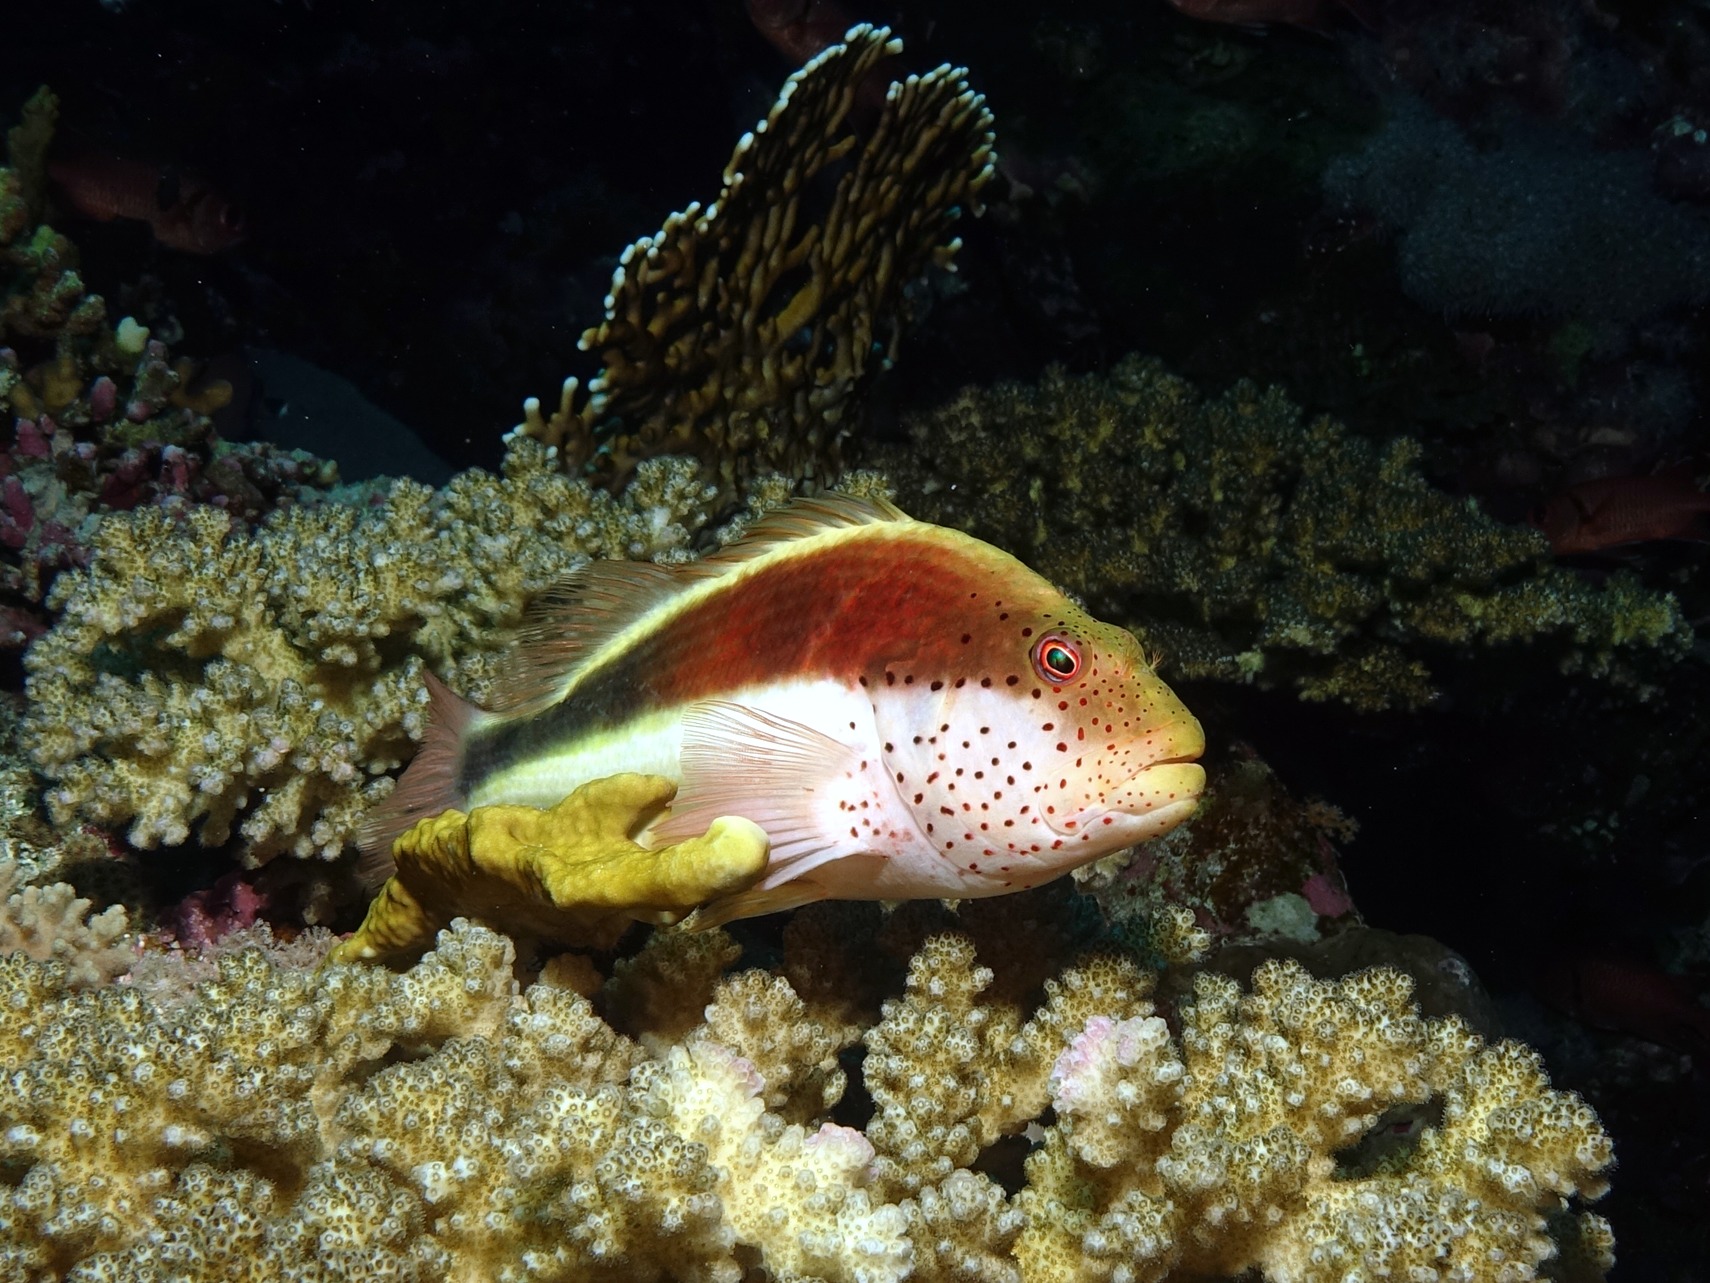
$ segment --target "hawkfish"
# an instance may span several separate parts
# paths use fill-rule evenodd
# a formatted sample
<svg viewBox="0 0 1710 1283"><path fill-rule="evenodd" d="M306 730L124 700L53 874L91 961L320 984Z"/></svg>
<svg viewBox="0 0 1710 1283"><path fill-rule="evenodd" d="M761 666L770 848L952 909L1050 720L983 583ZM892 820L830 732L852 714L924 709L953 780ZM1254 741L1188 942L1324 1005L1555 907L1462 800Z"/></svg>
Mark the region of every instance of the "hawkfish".
<svg viewBox="0 0 1710 1283"><path fill-rule="evenodd" d="M793 503L756 524L740 542L686 566L600 560L575 573L533 603L487 708L478 708L430 677L429 720L421 748L391 796L368 817L361 840L380 874L393 840L421 817L503 803L548 808L588 781L626 771L665 775L680 786L671 809L636 837L650 847L699 835L719 816L744 816L768 834L770 858L758 883L697 913L702 926L828 899L976 898L1033 888L1090 861L1165 833L1193 812L1204 785L1202 729L1125 629L1096 620L1014 557L965 533L912 519L889 503L834 496Z"/></svg>

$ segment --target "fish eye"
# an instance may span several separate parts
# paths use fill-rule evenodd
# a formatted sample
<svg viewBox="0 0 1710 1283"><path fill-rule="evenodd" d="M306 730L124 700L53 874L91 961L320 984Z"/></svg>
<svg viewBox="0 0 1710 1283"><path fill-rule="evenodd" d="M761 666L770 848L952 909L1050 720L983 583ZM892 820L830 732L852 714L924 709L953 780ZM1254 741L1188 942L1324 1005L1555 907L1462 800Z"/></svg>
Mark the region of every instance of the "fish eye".
<svg viewBox="0 0 1710 1283"><path fill-rule="evenodd" d="M1082 658L1079 648L1072 642L1060 635L1048 634L1036 643L1032 651L1032 661L1038 675L1048 683L1060 685L1072 680L1081 672Z"/></svg>

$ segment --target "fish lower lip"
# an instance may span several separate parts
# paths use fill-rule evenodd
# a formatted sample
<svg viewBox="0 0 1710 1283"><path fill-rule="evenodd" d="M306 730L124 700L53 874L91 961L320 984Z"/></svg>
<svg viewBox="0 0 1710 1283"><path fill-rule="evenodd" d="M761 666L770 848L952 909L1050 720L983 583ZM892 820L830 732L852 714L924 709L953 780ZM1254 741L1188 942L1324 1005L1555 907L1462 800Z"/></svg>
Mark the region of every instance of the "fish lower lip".
<svg viewBox="0 0 1710 1283"><path fill-rule="evenodd" d="M1195 760L1198 754L1155 762L1128 782L1125 792L1129 796L1113 798L1114 809L1133 815L1142 815L1184 802L1195 802L1204 791L1205 773Z"/></svg>

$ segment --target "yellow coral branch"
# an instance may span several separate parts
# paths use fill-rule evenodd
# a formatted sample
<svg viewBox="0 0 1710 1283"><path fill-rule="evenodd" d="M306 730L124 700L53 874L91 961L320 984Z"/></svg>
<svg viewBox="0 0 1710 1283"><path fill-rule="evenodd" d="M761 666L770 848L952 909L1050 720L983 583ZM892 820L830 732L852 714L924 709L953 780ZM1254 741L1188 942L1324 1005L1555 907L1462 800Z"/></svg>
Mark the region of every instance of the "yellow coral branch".
<svg viewBox="0 0 1710 1283"><path fill-rule="evenodd" d="M765 869L770 843L760 827L740 817L717 818L703 836L651 851L631 838L662 812L677 792L675 783L663 777L629 773L588 782L551 809L504 805L479 807L467 814L452 809L419 822L394 843L395 873L380 890L358 932L333 950L332 962L416 955L430 946L436 933L458 916L475 918L512 934L607 946L632 922L674 923L705 901L749 887Z"/></svg>

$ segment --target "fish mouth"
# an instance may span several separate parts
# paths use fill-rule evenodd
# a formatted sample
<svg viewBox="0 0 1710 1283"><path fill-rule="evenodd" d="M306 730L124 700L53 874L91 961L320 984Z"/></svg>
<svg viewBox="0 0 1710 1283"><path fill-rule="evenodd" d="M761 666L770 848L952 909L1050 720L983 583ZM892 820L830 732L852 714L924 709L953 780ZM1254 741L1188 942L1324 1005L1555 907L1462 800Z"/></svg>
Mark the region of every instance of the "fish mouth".
<svg viewBox="0 0 1710 1283"><path fill-rule="evenodd" d="M1130 777L1099 792L1095 802L1084 811L1048 824L1062 835L1102 832L1123 845L1131 845L1160 837L1193 814L1207 785L1205 770L1197 761L1206 745L1198 720L1186 715L1151 732L1152 750L1160 753Z"/></svg>
<svg viewBox="0 0 1710 1283"><path fill-rule="evenodd" d="M1161 760L1144 769L1125 784L1112 799L1112 809L1123 814L1139 817L1196 806L1205 786L1205 769L1193 759L1198 754Z"/></svg>
<svg viewBox="0 0 1710 1283"><path fill-rule="evenodd" d="M1134 845L1163 835L1194 814L1205 789L1205 769L1186 755L1157 761L1102 797L1096 806L1049 826L1062 835L1099 831L1121 836L1119 845ZM1113 830L1097 827L1114 823Z"/></svg>

